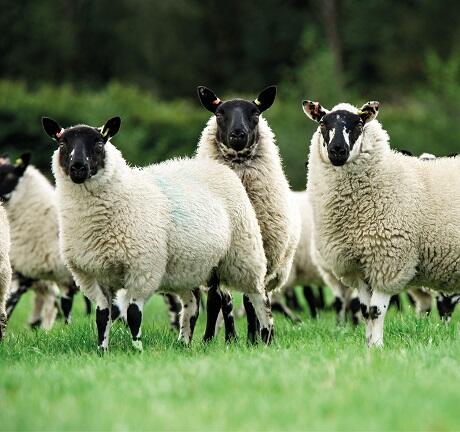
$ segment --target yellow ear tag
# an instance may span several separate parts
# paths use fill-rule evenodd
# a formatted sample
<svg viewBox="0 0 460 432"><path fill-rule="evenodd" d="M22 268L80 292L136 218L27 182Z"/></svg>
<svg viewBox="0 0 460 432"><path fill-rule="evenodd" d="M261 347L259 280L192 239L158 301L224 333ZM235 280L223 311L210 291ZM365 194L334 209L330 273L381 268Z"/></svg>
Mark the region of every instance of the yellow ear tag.
<svg viewBox="0 0 460 432"><path fill-rule="evenodd" d="M362 115L366 112L359 110L358 110L357 114L360 115Z"/></svg>
<svg viewBox="0 0 460 432"><path fill-rule="evenodd" d="M105 138L108 134L109 130L108 132L108 129L104 129L104 128L103 126L101 133L101 135Z"/></svg>
<svg viewBox="0 0 460 432"><path fill-rule="evenodd" d="M258 106L262 105L261 104L261 102L256 98L254 101L254 103Z"/></svg>
<svg viewBox="0 0 460 432"><path fill-rule="evenodd" d="M22 166L23 164L23 160L20 158L18 158L15 163L17 167L18 166Z"/></svg>

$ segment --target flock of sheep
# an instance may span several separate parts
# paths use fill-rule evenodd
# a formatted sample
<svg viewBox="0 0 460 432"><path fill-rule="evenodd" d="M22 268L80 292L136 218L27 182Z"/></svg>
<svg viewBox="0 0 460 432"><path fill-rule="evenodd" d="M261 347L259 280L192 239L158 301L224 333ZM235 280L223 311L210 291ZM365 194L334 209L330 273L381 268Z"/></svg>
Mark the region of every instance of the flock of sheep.
<svg viewBox="0 0 460 432"><path fill-rule="evenodd" d="M329 110L314 102L303 101L303 110L318 126L310 145L306 192L292 192L285 176L273 132L261 114L275 102L276 87L267 87L254 101L239 99L221 101L209 88L198 87L198 95L203 106L213 114L202 132L195 156L138 168L129 166L111 140L120 129L121 119L115 116L100 127L81 125L63 128L55 120L43 117L43 129L59 146L51 159L56 188L32 165L28 153L13 163L7 156L0 158L0 287L0 339L4 334L7 322L22 294L31 288L36 292L30 325L51 329L59 309L66 322L70 322L73 298L78 289L95 305L99 349L108 350L111 322L123 317L130 330L134 347L142 351L141 332L144 305L154 294L162 293L181 341L191 343L203 292L207 292L205 341L213 338L222 319L227 341L236 337L231 290L242 291L250 343L260 339L269 344L274 338L273 310L282 312L295 321L292 286L302 284L313 315L317 315L311 286L329 286L333 292L339 321L350 311L354 322L364 321L368 346L383 346L383 323L392 296L408 288L422 314L431 306L431 290L438 291L438 305L443 316L449 317L459 297L460 285L460 157L418 158L390 149L388 134L376 119L380 104L371 101L359 108L342 103Z"/></svg>

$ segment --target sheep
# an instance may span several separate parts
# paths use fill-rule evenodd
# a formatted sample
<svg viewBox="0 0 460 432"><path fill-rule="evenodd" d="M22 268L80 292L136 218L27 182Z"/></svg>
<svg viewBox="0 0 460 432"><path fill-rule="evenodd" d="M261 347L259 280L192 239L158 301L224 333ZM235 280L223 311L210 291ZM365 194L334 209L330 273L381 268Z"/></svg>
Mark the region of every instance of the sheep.
<svg viewBox="0 0 460 432"><path fill-rule="evenodd" d="M3 338L5 333L7 321L6 302L9 293L10 283L11 285L12 272L9 258L10 244L10 238L9 225L6 213L2 205L0 203L0 342ZM0 177L1 179L1 172Z"/></svg>
<svg viewBox="0 0 460 432"><path fill-rule="evenodd" d="M21 295L30 287L37 293L36 302L30 323L33 328L43 323L42 328L51 328L57 312L53 310L57 292L55 284L57 284L62 294L61 305L66 323L70 322L73 297L76 291L76 287L69 271L65 265L60 252L58 240L58 223L57 206L55 189L42 173L30 164L31 154L25 153L13 164L8 160L3 160L0 166L0 195L5 202L4 206L9 220L11 233L11 247L10 258L12 266L17 273L21 289L14 291L8 301L8 311L10 316Z"/></svg>
<svg viewBox="0 0 460 432"><path fill-rule="evenodd" d="M276 97L276 86L271 86L262 91L254 101L239 99L223 101L217 97L213 91L200 85L196 90L201 103L212 115L202 133L197 147L196 158L216 161L231 168L241 180L255 210L262 235L267 263L267 273L266 288L267 292L273 292L283 286L287 280L300 234L300 219L297 208L291 198L289 185L284 173L278 148L275 143L275 137L262 113L271 107ZM207 329L203 340L209 340L214 336L216 319L220 308L222 291L209 290L208 301L216 305L207 308L209 312ZM252 308L247 298L243 298L248 320L248 335L253 341L257 326ZM231 298L223 298L223 308L224 320L231 309ZM234 327L227 333L234 335Z"/></svg>
<svg viewBox="0 0 460 432"><path fill-rule="evenodd" d="M108 350L112 297L118 291L125 288L127 295L126 320L131 332L133 347L142 351L141 330L143 305L155 292L174 293L180 297L182 305L179 341L190 344L199 310L200 285L209 284L213 287L221 282L244 293L250 298L262 327L261 335L264 343L271 343L273 323L269 300L264 291L266 264L260 231L254 211L240 180L230 169L215 162L190 159L175 159L140 169L129 166L118 149L109 141L119 130L121 121L119 117L110 118L101 128L79 125L64 129L54 120L44 117L42 121L44 130L59 145L52 158L52 168L56 181L59 211L61 249L66 263L82 291L97 305L96 316L99 350Z"/></svg>
<svg viewBox="0 0 460 432"><path fill-rule="evenodd" d="M413 288L408 290L408 294L415 305L417 313L422 316L426 316L431 312L432 302L432 295L429 289L421 287L422 288ZM437 291L436 296L436 303L439 315L442 320L448 323L450 320L456 305L460 300L460 296L457 294L451 295L447 295ZM423 153L418 157L423 160L435 160L436 156L430 153ZM413 156L411 152L407 151L403 153L409 156ZM446 157L456 157L458 154L451 154Z"/></svg>
<svg viewBox="0 0 460 432"><path fill-rule="evenodd" d="M317 314L315 300L312 294L311 285L321 287L325 281L332 290L335 297L334 307L337 313L338 321L341 322L345 319L345 311L350 310L354 324L358 324L359 318L359 301L351 290L338 281L333 275L318 268L312 255L313 216L307 190L300 192L291 192L293 199L299 208L301 220L301 231L299 243L295 253L294 261L292 266L290 275L286 283L287 288L299 284L303 286L306 299L313 317L315 318Z"/></svg>
<svg viewBox="0 0 460 432"><path fill-rule="evenodd" d="M348 104L339 104L329 112L318 103L303 101L304 114L320 124L311 141L307 183L314 216L314 246L318 264L331 271L346 285L358 288L362 311L366 324L366 338L369 346L383 347L383 324L391 295L400 292L407 286L424 286L448 292L455 291L460 282L460 158L442 158L431 161L408 157L391 150L387 133L376 119L379 107L378 102L368 102L359 110Z"/></svg>

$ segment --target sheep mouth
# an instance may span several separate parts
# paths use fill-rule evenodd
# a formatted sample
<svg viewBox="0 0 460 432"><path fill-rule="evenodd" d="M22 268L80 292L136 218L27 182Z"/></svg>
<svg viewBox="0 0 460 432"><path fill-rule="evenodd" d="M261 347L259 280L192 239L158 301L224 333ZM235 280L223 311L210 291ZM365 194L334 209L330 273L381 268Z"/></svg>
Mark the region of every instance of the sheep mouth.
<svg viewBox="0 0 460 432"><path fill-rule="evenodd" d="M76 184L81 184L83 183L91 177L91 174L82 175L74 174L70 174L69 176L72 182Z"/></svg>
<svg viewBox="0 0 460 432"><path fill-rule="evenodd" d="M345 165L348 159L348 157L344 158L333 158L329 157L329 159L332 165L336 167L339 167Z"/></svg>

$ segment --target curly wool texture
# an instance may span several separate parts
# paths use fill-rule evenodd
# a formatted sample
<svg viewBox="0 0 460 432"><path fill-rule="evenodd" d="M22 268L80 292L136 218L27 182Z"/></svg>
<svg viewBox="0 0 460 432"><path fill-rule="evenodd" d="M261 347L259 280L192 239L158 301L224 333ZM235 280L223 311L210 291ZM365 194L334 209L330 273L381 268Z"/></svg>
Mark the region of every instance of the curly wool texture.
<svg viewBox="0 0 460 432"><path fill-rule="evenodd" d="M105 144L105 166L93 177L80 185L75 184L63 173L58 160L58 150L54 153L53 166L59 199L59 207L62 249L66 260L78 284L87 296L97 302L98 285L113 292L125 287L131 298L147 300L155 291L176 292L187 291L207 283L213 270L217 269L223 283L247 293L262 293L266 266L262 242L255 214L245 191L236 175L229 169L215 162L185 159L169 161L142 169L128 167L120 152L110 143Z"/></svg>
<svg viewBox="0 0 460 432"><path fill-rule="evenodd" d="M28 166L12 194L10 199L5 206L8 216L11 232L11 248L10 259L14 270L29 278L36 280L46 280L56 282L61 288L65 285L69 285L71 281L71 276L63 261L59 246L59 235L57 202L55 189L42 173L32 166Z"/></svg>
<svg viewBox="0 0 460 432"><path fill-rule="evenodd" d="M322 140L320 132L316 131L311 141L308 177L308 187L314 215L314 238L318 261L321 266L332 271L338 278L353 285L360 282L368 283L372 289L390 293L400 292L406 285L424 285L438 290L449 291L457 289L460 278L460 158L447 158L425 161L403 155L390 149L388 136L378 121L373 120L364 127L361 153L357 159L338 168L324 160L321 152ZM347 104L341 104L332 110L344 109L357 113L357 108Z"/></svg>
<svg viewBox="0 0 460 432"><path fill-rule="evenodd" d="M0 338L2 333L2 320L6 315L5 307L11 281L12 274L9 257L10 245L10 238L9 225L6 213L3 207L0 204Z"/></svg>
<svg viewBox="0 0 460 432"><path fill-rule="evenodd" d="M217 124L215 116L212 116L203 131L199 142L196 156L200 159L212 159L228 166L237 174L244 186L256 213L262 236L267 263L267 287L269 291L280 288L285 284L290 272L296 247L300 236L300 216L295 203L291 196L290 188L282 168L282 164L278 148L275 143L274 135L264 118L260 115L258 129L259 138L252 151L250 157L239 163L232 162L226 155L231 149L223 151L221 143L216 141Z"/></svg>

